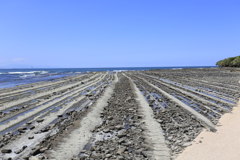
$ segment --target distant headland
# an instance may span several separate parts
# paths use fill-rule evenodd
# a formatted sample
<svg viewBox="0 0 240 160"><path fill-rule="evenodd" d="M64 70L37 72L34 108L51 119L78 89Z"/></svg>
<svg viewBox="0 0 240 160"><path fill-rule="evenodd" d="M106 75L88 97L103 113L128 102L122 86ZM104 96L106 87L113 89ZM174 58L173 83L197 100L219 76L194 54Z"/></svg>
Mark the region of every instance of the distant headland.
<svg viewBox="0 0 240 160"><path fill-rule="evenodd" d="M221 60L216 63L217 66L222 67L240 67L240 56L235 56L237 57L231 57Z"/></svg>

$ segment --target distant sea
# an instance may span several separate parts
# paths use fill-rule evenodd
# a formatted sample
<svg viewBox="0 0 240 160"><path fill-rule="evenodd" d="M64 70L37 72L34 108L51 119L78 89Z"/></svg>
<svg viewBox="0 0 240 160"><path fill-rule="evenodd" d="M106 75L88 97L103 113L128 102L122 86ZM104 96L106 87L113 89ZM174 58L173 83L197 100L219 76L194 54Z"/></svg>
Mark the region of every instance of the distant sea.
<svg viewBox="0 0 240 160"><path fill-rule="evenodd" d="M194 68L212 68L217 66L192 66L184 67L180 66L182 67L137 67L107 68L45 68L39 69L41 68L33 69L35 68L27 69L0 69L0 88L13 87L17 85L25 84L30 83L41 81L54 80L54 79L77 74L83 74L87 72L96 71L107 71L112 72L116 71L141 70L162 69L173 69Z"/></svg>

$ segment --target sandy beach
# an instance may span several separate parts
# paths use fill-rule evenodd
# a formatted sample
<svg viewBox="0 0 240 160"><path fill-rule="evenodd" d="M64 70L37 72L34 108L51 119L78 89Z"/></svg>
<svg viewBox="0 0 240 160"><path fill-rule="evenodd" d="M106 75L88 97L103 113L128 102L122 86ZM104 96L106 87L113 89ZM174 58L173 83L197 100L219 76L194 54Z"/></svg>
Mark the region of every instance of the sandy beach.
<svg viewBox="0 0 240 160"><path fill-rule="evenodd" d="M240 102L238 102L237 106L233 109L232 113L228 113L223 116L216 127L217 131L216 133L213 133L205 130L198 135L194 141L193 140L192 146L189 147L181 154L179 156L176 160L202 160L206 159L211 160L235 160L240 159L240 151L239 153L240 148L239 143L240 145L240 138L239 140L240 130L239 124L240 122Z"/></svg>

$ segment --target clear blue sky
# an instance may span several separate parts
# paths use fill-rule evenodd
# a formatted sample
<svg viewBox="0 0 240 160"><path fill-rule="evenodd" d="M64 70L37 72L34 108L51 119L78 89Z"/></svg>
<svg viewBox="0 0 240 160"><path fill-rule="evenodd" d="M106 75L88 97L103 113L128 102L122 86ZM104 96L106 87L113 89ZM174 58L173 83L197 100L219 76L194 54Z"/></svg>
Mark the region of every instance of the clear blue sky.
<svg viewBox="0 0 240 160"><path fill-rule="evenodd" d="M216 61L228 57L240 55L240 0L68 0L0 0L0 67L98 67L134 67L167 66L204 66L215 65Z"/></svg>

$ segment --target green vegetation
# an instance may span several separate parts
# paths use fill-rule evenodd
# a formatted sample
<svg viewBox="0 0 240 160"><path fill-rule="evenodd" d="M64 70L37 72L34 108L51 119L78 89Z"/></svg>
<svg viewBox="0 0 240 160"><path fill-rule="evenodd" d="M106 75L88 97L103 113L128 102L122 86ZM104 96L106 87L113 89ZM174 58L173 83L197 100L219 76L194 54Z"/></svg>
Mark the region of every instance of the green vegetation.
<svg viewBox="0 0 240 160"><path fill-rule="evenodd" d="M240 56L235 56L237 57L230 57L223 60L218 61L216 64L217 66L222 67L240 67Z"/></svg>

